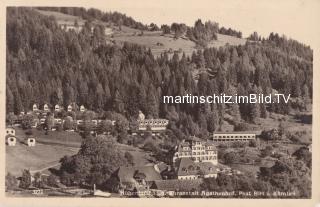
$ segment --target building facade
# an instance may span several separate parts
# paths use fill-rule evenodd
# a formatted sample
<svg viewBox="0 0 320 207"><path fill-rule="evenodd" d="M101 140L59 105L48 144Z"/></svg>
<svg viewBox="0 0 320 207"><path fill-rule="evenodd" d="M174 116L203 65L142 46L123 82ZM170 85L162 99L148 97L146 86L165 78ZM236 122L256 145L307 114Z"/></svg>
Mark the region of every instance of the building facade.
<svg viewBox="0 0 320 207"><path fill-rule="evenodd" d="M216 142L222 142L239 141L246 141L255 140L256 138L256 133L252 132L214 132L212 138L213 141Z"/></svg>
<svg viewBox="0 0 320 207"><path fill-rule="evenodd" d="M6 129L6 136L11 136L15 137L15 129L10 127L9 127L7 128Z"/></svg>
<svg viewBox="0 0 320 207"><path fill-rule="evenodd" d="M145 131L150 129L152 131L162 131L166 130L168 123L169 125L169 120L165 119L145 119L145 115L140 111L139 110L138 125L139 123L138 130L141 131Z"/></svg>
<svg viewBox="0 0 320 207"><path fill-rule="evenodd" d="M176 163L176 171L177 179L180 180L192 180L202 178L208 178L212 177L216 178L219 171L219 168L211 162L196 162L191 159L192 158L179 158Z"/></svg>
<svg viewBox="0 0 320 207"><path fill-rule="evenodd" d="M218 163L218 152L216 148L212 142L210 141L204 141L197 139L194 138L189 140L184 140L176 147L177 151L175 153L173 157L173 163L175 163L177 159L182 158L189 158L196 162L209 162L215 165L219 164Z"/></svg>

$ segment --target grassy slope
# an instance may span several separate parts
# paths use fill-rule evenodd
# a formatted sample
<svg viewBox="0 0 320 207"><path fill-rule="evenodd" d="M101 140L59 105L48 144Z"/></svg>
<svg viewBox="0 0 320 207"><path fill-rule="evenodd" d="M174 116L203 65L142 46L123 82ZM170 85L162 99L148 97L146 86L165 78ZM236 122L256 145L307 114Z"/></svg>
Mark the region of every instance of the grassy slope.
<svg viewBox="0 0 320 207"><path fill-rule="evenodd" d="M102 22L98 22L112 28L114 33L112 38L108 36L108 42L114 40L117 44L121 44L126 41L127 42L144 45L148 48L150 48L154 55L158 56L165 51L169 51L170 49L173 51L177 51L180 49L188 55L192 55L192 52L196 50L196 45L194 42L187 39L180 38L175 40L172 35L168 35L162 36L160 31L153 32L145 31L141 37L139 34L142 33L138 30L124 26L123 25L120 32L118 27ZM82 18L57 12L48 11L44 11L38 10L41 14L49 16L54 16L59 24L64 24L73 25L76 18L80 26L86 22ZM245 44L246 40L244 39L234 37L220 34L218 34L218 39L210 42L208 45L210 47L219 47L223 46L227 44L232 45L241 45ZM158 47L157 43L161 43L162 45Z"/></svg>
<svg viewBox="0 0 320 207"><path fill-rule="evenodd" d="M29 169L32 171L44 170L42 171L47 172L46 168L55 166L59 164L59 161L63 156L68 155L68 156L73 155L77 153L81 144L82 139L77 133L73 132L60 132L56 131L50 132L46 136L44 131L34 130L32 136L36 138L36 147L28 147L25 143L26 138L25 131L16 127L17 144L13 147L6 146L6 173L9 172L17 176L21 176L22 169ZM149 154L138 148L131 146L120 144L118 144L120 150L124 152L129 151L133 156L135 165L141 166L150 163L152 159Z"/></svg>

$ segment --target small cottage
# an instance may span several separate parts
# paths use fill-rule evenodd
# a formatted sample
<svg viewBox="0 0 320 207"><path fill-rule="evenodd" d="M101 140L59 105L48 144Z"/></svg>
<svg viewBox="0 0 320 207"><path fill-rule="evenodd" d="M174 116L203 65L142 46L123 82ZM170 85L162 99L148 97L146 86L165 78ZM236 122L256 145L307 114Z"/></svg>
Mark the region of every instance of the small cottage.
<svg viewBox="0 0 320 207"><path fill-rule="evenodd" d="M7 140L7 145L10 146L15 146L16 144L16 138L12 136L10 137L8 137Z"/></svg>
<svg viewBox="0 0 320 207"><path fill-rule="evenodd" d="M36 142L35 138L34 138L31 137L27 139L27 144L29 147L34 146L35 146Z"/></svg>

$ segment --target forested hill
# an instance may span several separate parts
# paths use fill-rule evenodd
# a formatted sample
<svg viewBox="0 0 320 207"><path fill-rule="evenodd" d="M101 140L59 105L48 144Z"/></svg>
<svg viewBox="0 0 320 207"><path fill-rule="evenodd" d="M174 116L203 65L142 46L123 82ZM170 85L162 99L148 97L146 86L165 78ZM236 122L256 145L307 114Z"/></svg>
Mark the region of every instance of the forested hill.
<svg viewBox="0 0 320 207"><path fill-rule="evenodd" d="M73 102L84 105L89 109L96 111L115 111L124 115L128 118L136 116L140 109L149 117L167 117L175 127L184 126L182 133L204 135L218 128L226 111L238 121L254 122L256 117L265 117L268 110L285 114L293 110L303 110L312 98L312 50L297 42L291 43L286 39L276 38L266 40L262 43L253 42L240 46L227 46L219 48L206 48L195 53L190 57L174 55L169 59L167 53L158 58L154 57L150 50L142 46L126 43L122 46L106 44L102 26L96 26L92 34L90 24L85 24L81 32L65 31L58 26L54 18L44 16L31 9L25 8L7 8L7 53L6 62L7 78L6 84L7 112L17 112L30 110L33 103L43 104L43 103L67 105ZM253 92L261 92L268 93L273 90L291 95L294 101L290 102L289 106L282 103L269 106L262 104L207 105L189 104L172 105L162 104L162 95L184 95L188 93L206 95L225 93L230 94L247 94ZM195 80L193 74L195 70L201 71L198 80ZM281 44L275 41L282 41Z"/></svg>

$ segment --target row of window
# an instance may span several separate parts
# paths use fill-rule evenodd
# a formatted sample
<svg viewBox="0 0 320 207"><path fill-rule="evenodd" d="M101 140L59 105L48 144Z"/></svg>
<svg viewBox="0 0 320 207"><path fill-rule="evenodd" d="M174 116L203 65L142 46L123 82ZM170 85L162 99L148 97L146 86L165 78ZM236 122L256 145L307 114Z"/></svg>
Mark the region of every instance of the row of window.
<svg viewBox="0 0 320 207"><path fill-rule="evenodd" d="M8 129L6 132L8 134L14 134L14 130L9 131Z"/></svg>
<svg viewBox="0 0 320 207"><path fill-rule="evenodd" d="M207 149L210 150L214 148L211 146L207 146L209 147L192 147L192 150L205 150ZM182 149L186 150L190 150L190 148L189 147L185 147Z"/></svg>
<svg viewBox="0 0 320 207"><path fill-rule="evenodd" d="M228 136L222 135L224 136L220 135L214 135L214 138L255 138L255 135L242 135L244 136L240 135L242 136L234 135Z"/></svg>
<svg viewBox="0 0 320 207"><path fill-rule="evenodd" d="M205 152L191 152L193 153L189 152L183 152L179 153L182 155L180 156L184 156L199 155L214 154L216 154L216 152L214 151L207 151Z"/></svg>
<svg viewBox="0 0 320 207"><path fill-rule="evenodd" d="M243 138L241 139L215 139L212 141L230 141L228 142L233 141L249 141L253 139L251 138L246 138L248 139Z"/></svg>
<svg viewBox="0 0 320 207"><path fill-rule="evenodd" d="M193 180L199 178L199 176L193 176L191 177L179 177L179 179L184 180Z"/></svg>

